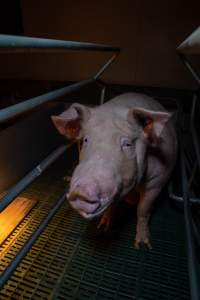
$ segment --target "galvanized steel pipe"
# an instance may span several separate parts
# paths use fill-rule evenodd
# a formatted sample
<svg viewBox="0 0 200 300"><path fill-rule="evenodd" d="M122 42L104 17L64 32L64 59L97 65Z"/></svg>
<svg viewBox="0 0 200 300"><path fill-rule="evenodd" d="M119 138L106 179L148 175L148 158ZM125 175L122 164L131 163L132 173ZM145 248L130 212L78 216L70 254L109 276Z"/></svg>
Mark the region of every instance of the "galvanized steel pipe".
<svg viewBox="0 0 200 300"><path fill-rule="evenodd" d="M6 35L0 34L0 48L9 48L14 49L18 48L25 49L35 48L40 49L54 49L67 50L65 49L72 50L84 50L101 51L116 52L120 51L120 48L116 47L114 47L102 44L93 43L85 42L69 41L54 39L27 37L22 36Z"/></svg>
<svg viewBox="0 0 200 300"><path fill-rule="evenodd" d="M15 198L29 185L45 171L48 167L64 153L67 149L73 145L73 143L70 144L61 146L54 151L49 155L38 165L31 171L20 180L19 180L17 184L10 189L5 196L0 199L0 212L4 210L12 201Z"/></svg>
<svg viewBox="0 0 200 300"><path fill-rule="evenodd" d="M36 97L29 99L19 103L0 110L0 123L2 123L20 115L20 114L24 113L41 105L56 99L79 89L93 82L94 82L95 79L90 79L86 80L58 89L54 90Z"/></svg>

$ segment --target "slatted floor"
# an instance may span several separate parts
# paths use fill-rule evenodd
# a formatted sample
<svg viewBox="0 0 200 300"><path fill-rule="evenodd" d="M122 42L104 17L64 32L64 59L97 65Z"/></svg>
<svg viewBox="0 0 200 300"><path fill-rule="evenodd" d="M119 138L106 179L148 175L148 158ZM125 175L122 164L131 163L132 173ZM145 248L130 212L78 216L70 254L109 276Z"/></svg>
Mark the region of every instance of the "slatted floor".
<svg viewBox="0 0 200 300"><path fill-rule="evenodd" d="M171 207L166 197L166 192L159 197L162 203L157 208L152 219L151 228L153 250L149 251L143 249L139 251L133 248L133 243L135 232L135 216L126 222L122 222L121 226L115 226L107 235L97 231L95 222L89 223L80 217L65 203L56 215L27 255L20 264L11 278L0 292L0 299L40 299L113 300L117 299L122 300L162 300L190 299L188 283L187 260L186 261L184 225L182 213ZM62 194L66 186L62 179L66 172L65 159L62 158L22 194L36 199L40 202L16 229L0 249L1 253L0 272L4 270L41 221L47 214L49 209Z"/></svg>

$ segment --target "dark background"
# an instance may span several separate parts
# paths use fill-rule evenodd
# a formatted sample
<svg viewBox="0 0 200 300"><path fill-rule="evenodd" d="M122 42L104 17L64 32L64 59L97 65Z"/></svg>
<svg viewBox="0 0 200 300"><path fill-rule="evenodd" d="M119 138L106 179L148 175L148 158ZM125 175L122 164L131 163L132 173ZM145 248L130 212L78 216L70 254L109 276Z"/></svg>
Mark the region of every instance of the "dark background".
<svg viewBox="0 0 200 300"><path fill-rule="evenodd" d="M108 84L106 92L106 99L123 92L128 91L143 92L159 98L164 103L169 105L168 99L178 99L184 103L187 110L190 105L192 92L197 86L194 80L181 62L175 51L177 46L199 25L200 1L182 1L178 0L170 1L127 0L123 1L94 1L90 0L80 1L48 0L39 1L9 0L0 2L0 34L9 34L52 38L103 43L121 47L122 51L116 62L104 73L103 78ZM75 81L91 77L108 58L108 54L87 52L56 52L43 51L32 53L28 52L12 53L5 50L0 50L0 109ZM16 120L0 125L1 134L0 167L0 192L8 188L30 170L63 141L54 128L50 120L50 115L61 110L63 106L55 102L55 106L40 107L37 113L27 114ZM84 103L97 103L100 96L100 87L90 86L68 96L63 99L71 102L76 101ZM196 66L197 57L191 57Z"/></svg>

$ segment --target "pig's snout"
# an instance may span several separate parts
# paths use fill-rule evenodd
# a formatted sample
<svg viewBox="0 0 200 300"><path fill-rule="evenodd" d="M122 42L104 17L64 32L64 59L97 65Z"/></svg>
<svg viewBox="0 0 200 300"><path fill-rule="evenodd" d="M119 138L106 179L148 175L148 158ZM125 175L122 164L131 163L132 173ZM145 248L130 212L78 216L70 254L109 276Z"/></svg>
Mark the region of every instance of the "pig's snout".
<svg viewBox="0 0 200 300"><path fill-rule="evenodd" d="M82 216L87 218L88 215L95 213L96 210L100 207L100 203L99 200L89 199L89 197L87 197L79 192L72 192L69 196L68 200L69 200L70 205L75 209L79 211L79 212Z"/></svg>
<svg viewBox="0 0 200 300"><path fill-rule="evenodd" d="M96 212L96 211L100 206L100 192L99 188L97 184L93 183L92 185L83 185L79 184L73 185L73 189L71 189L71 191L68 197L68 200L70 204L74 209L78 210L81 215L85 217Z"/></svg>
<svg viewBox="0 0 200 300"><path fill-rule="evenodd" d="M116 188L114 187L111 188L110 185L106 189L101 187L100 184L96 183L94 179L89 183L85 184L78 183L74 184L73 179L72 182L70 192L68 195L68 200L71 206L80 213L80 215L87 219L92 219L102 214L103 212L110 204L112 202L113 196L116 192Z"/></svg>

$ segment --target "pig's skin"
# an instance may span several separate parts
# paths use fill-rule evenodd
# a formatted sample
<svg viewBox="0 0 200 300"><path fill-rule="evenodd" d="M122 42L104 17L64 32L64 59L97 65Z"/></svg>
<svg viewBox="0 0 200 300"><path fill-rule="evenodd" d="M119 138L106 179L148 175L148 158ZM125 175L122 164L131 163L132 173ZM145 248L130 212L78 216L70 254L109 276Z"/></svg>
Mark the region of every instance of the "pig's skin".
<svg viewBox="0 0 200 300"><path fill-rule="evenodd" d="M74 104L66 111L57 117L53 115L52 119L59 132L68 138L79 139L84 139L80 162L73 173L68 198L71 206L77 210L81 215L87 219L92 219L105 213L100 223L100 227L104 224L107 227L109 223L112 208L116 199L123 199L131 190L136 191L140 195L137 210L137 226L135 244L137 249L142 242L150 248L149 237L148 223L153 205L161 190L168 180L173 168L176 158L177 142L175 130L169 113L155 100L147 96L139 94L130 93L119 96L100 106L91 109L82 105Z"/></svg>

